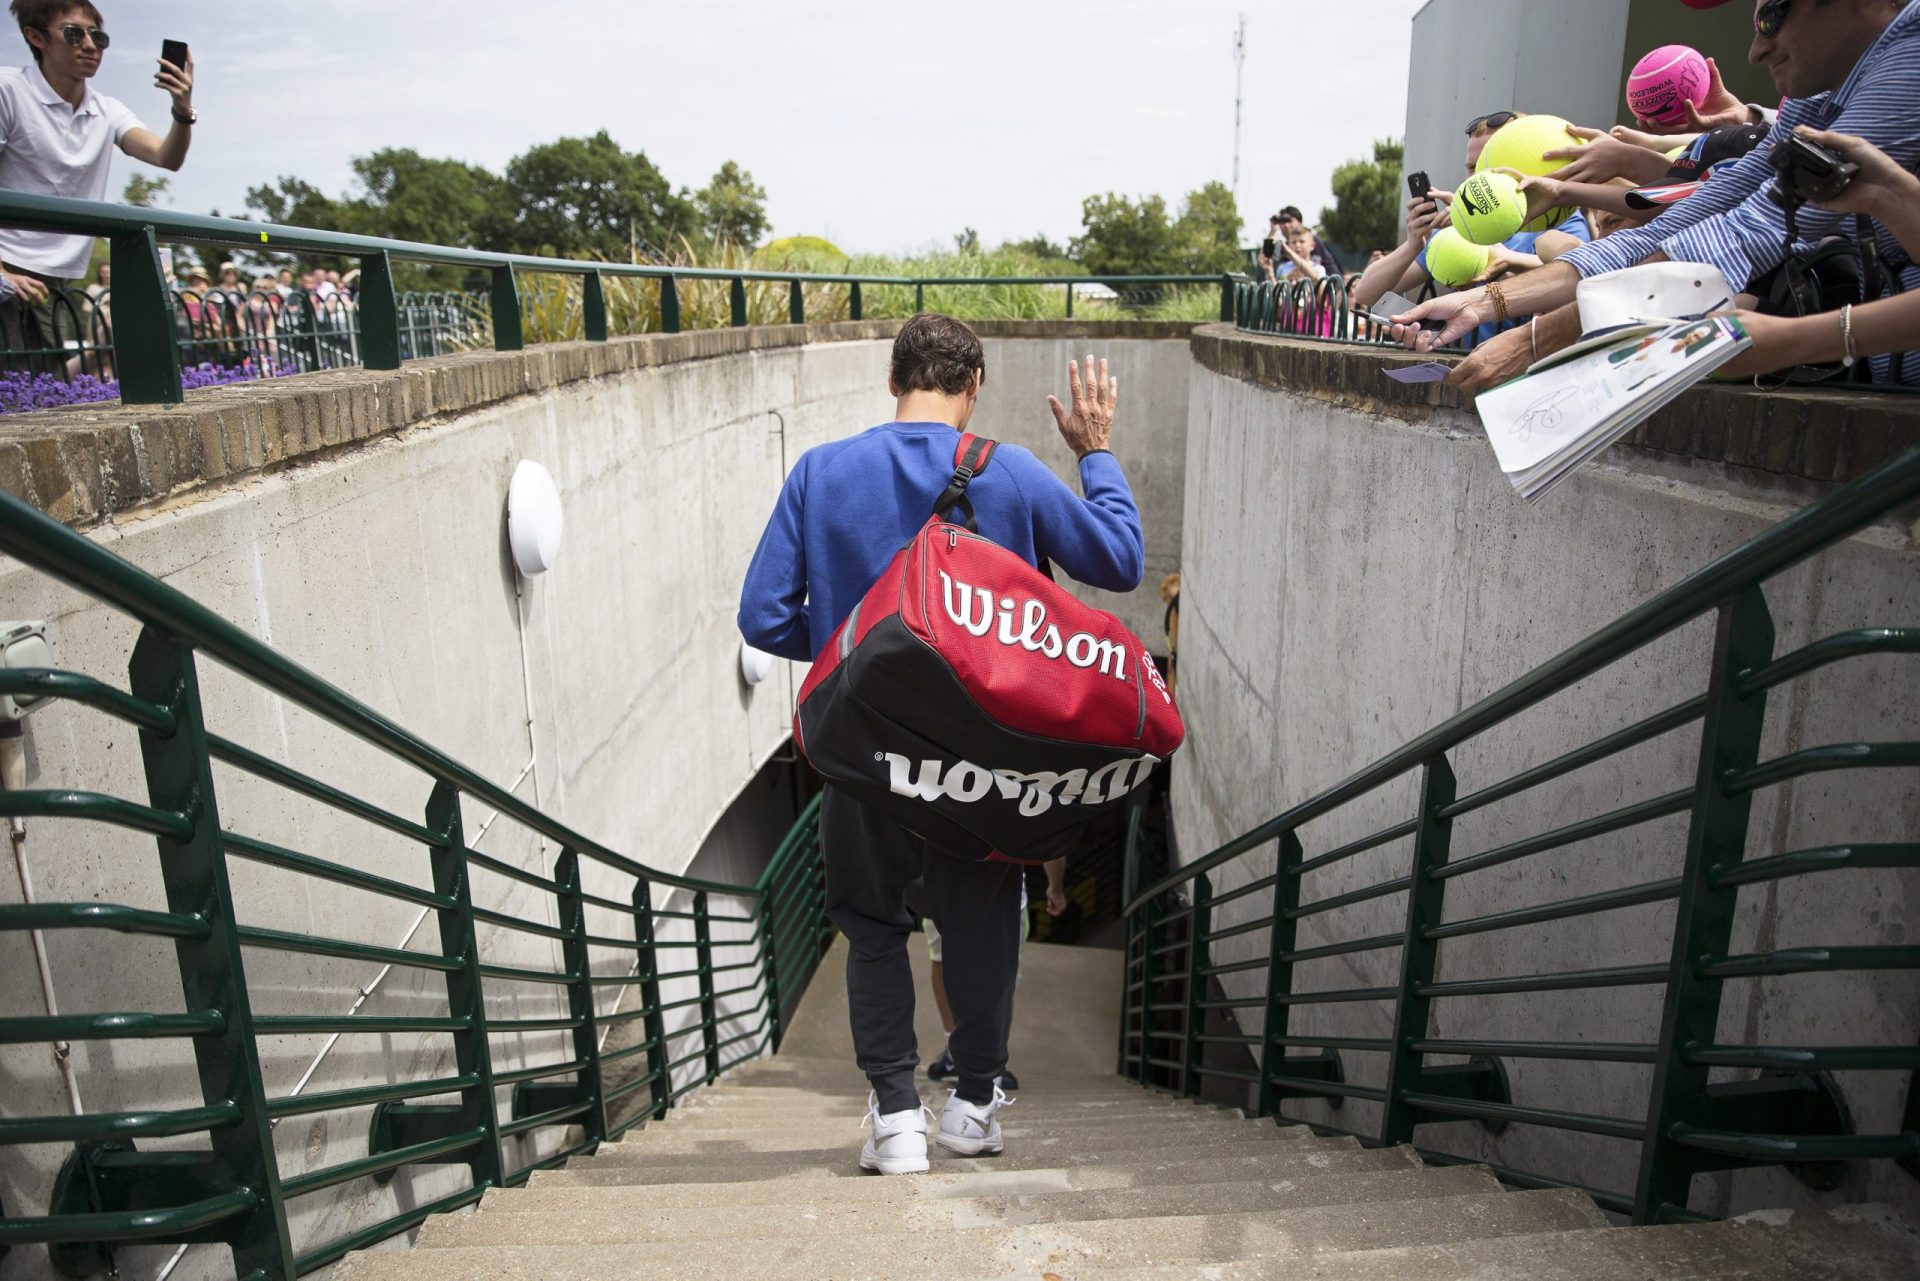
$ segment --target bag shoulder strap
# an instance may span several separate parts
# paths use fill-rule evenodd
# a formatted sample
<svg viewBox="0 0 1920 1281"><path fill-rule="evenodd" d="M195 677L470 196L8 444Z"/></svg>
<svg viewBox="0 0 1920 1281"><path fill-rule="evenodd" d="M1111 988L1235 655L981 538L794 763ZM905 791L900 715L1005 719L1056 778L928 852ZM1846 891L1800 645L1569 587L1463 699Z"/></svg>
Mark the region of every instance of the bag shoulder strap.
<svg viewBox="0 0 1920 1281"><path fill-rule="evenodd" d="M966 527L971 531L978 532L972 506L966 495L966 489L972 480L985 470L997 446L994 440L962 432L956 447L953 474L948 484L933 504L932 516L943 521L956 506L962 510Z"/></svg>

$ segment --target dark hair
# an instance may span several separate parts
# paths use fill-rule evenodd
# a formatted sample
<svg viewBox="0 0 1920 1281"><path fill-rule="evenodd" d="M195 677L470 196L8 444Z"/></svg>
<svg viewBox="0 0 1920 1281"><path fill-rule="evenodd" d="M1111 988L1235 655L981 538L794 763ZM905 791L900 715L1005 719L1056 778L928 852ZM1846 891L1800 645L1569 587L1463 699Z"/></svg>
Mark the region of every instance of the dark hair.
<svg viewBox="0 0 1920 1281"><path fill-rule="evenodd" d="M1277 221L1286 221L1290 220L1304 223L1305 219L1299 208L1292 206L1288 206L1281 209L1276 216Z"/></svg>
<svg viewBox="0 0 1920 1281"><path fill-rule="evenodd" d="M24 35L29 29L38 29L51 35L50 26L54 19L76 9L81 11L97 26L104 26L104 19L97 8L88 0L11 0L10 9ZM29 41L28 45L36 64L42 60L42 50Z"/></svg>
<svg viewBox="0 0 1920 1281"><path fill-rule="evenodd" d="M890 367L891 380L898 393L915 390L936 391L949 395L961 395L970 387L975 370L979 370L984 384L984 359L982 345L973 330L961 321L942 314L921 312L907 321L894 341Z"/></svg>

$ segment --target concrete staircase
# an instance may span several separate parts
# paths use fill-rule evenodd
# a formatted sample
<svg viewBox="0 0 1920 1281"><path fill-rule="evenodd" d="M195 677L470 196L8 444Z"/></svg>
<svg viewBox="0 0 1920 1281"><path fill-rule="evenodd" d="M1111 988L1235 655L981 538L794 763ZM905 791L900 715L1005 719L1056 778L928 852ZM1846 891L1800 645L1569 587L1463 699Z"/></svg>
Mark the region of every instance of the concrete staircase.
<svg viewBox="0 0 1920 1281"><path fill-rule="evenodd" d="M847 1041L840 957L829 956L779 1057L745 1065L669 1114L561 1170L536 1173L526 1188L489 1192L476 1212L430 1219L412 1250L388 1248L351 1256L339 1266L339 1281L584 1281L620 1277L967 1281L994 1277L1060 1281L1175 1277L1454 1281L1611 1281L1659 1278L1906 1281L1920 1275L1920 1234L1882 1208L1868 1207L1692 1226L1617 1228L1584 1196L1566 1191L1508 1191L1481 1167L1428 1167L1408 1149L1380 1149L1149 1092L1111 1074L1118 955L1085 949L1029 948L1013 1042L1019 1101L1001 1114L1007 1149L999 1158L954 1158L935 1145L931 1174L882 1178L857 1169L866 1094ZM945 1090L924 1092L936 1112Z"/></svg>

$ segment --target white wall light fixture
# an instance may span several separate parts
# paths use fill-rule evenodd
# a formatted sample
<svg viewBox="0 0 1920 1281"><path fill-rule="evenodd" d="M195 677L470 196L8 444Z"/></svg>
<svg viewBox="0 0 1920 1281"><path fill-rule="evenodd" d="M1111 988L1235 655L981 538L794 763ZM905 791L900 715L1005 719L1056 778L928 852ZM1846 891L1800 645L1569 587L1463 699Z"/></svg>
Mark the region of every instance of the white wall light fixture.
<svg viewBox="0 0 1920 1281"><path fill-rule="evenodd" d="M555 564L563 530L563 518L560 494L554 479L545 467L531 460L521 460L512 475L507 498L508 543L516 566L523 575L532 576L546 572Z"/></svg>
<svg viewBox="0 0 1920 1281"><path fill-rule="evenodd" d="M743 640L740 655L740 665L742 677L750 687L762 682L772 671L775 656L752 646Z"/></svg>

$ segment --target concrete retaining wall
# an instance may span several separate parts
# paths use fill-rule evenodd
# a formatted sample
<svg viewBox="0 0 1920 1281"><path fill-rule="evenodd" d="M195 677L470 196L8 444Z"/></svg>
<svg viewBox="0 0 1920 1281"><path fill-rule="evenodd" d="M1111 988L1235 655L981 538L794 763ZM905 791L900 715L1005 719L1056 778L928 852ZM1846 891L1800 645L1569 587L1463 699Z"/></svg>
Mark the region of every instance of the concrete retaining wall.
<svg viewBox="0 0 1920 1281"><path fill-rule="evenodd" d="M1177 842L1186 862L1346 777L1763 530L1827 486L1812 477L1853 474L1920 432L1902 406L1832 400L1803 420L1799 403L1722 390L1695 393L1536 505L1521 501L1498 470L1478 425L1447 393L1407 393L1379 378L1378 357L1206 328L1196 333L1187 458L1179 694L1192 736L1172 775ZM1711 621L1686 627L1453 753L1463 795L1703 691ZM1733 982L1719 1030L1723 1041L1766 1044L1912 1044L1920 1032L1920 983L1912 973L1852 973ZM1920 610L1920 552L1913 527L1894 523L1866 532L1776 579L1767 592L1781 652L1852 626L1912 624ZM1857 871L1780 882L1742 892L1735 952L1813 944L1915 943L1920 873ZM1675 876L1687 834L1684 814L1447 882L1451 921ZM1458 858L1691 784L1698 732L1686 729L1457 821L1451 855ZM1811 776L1758 797L1747 857L1848 841L1910 841L1920 828L1920 782L1910 770ZM1874 659L1841 666L1782 688L1769 701L1765 757L1826 742L1920 737L1920 683L1910 660ZM1668 961L1670 902L1443 942L1439 977L1450 979ZM1659 1028L1660 988L1633 987L1436 1001L1436 1037L1651 1042ZM1632 1189L1638 1145L1517 1125L1495 1139L1470 1123L1424 1127L1422 1143L1604 1188ZM1611 1116L1643 1117L1650 1069L1509 1059L1515 1101ZM1865 1198L1920 1207L1914 1179L1886 1162L1853 1166L1842 1191L1818 1198L1778 1171L1716 1177L1694 1204L1711 1212ZM1412 816L1412 776L1309 826L1302 838L1312 856ZM1299 947L1404 929L1404 892L1302 921ZM1307 876L1302 898L1319 899L1405 875L1411 842L1402 840ZM1395 949L1309 962L1298 969L1298 991L1397 984L1400 951ZM1838 1074L1863 1134L1900 1130L1906 1073ZM1389 1036L1390 1003L1297 1006L1292 1030L1321 1035ZM1365 1131L1378 1126L1375 1104L1291 1101L1287 1113ZM1215 874L1216 895L1273 871L1270 846ZM1383 1085L1384 1055L1346 1053L1348 1080ZM1263 931L1221 944L1215 965L1265 954ZM1222 909L1216 925L1265 914L1264 892ZM1230 996L1253 995L1265 971L1225 978ZM1895 413L1893 437L1861 416ZM1258 1010L1242 1012L1242 1031L1259 1031Z"/></svg>
<svg viewBox="0 0 1920 1281"><path fill-rule="evenodd" d="M21 493L407 727L584 833L662 872L685 869L718 817L785 739L799 668L784 664L758 689L741 683L734 619L740 581L784 472L806 447L891 418L884 373L894 324L867 323L664 336L421 361L394 375L358 371L199 394L173 412L105 406L10 421L0 445L0 486ZM1157 334L1158 341L1116 341L1093 325L987 333L992 373L981 426L1065 460L1042 397L1061 380L1068 341L1111 356L1131 378L1130 437L1143 456L1154 565L1177 558L1185 422L1186 328L1110 331ZM201 678L214 731L408 817L420 816L430 790L419 774L207 663ZM425 854L406 840L216 766L221 820L228 829L416 884L431 885ZM35 820L26 845L39 899L164 904L152 840L89 825ZM419 909L233 859L232 876L248 924L394 946L407 936ZM178 1008L178 976L170 946L153 941L69 930L48 937L63 1012ZM145 799L135 735L100 716L55 705L29 721L29 787L73 786ZM47 619L59 663L121 685L136 630L126 619L13 563L0 563L0 617ZM199 1101L185 1044L117 1040L75 1046L86 1108L111 1110ZM556 568L517 593L503 544L507 478L522 457L544 462L564 493L566 534ZM256 1011L346 1014L377 966L249 951ZM307 1092L449 1074L445 1037L397 1035L345 1038L304 1085ZM459 1185L441 1168L301 1199L295 1213L296 1245L329 1238ZM291 1120L278 1129L283 1176L364 1154L365 1111ZM0 1046L8 1115L59 1114L66 1104L46 1046ZM42 1213L60 1149L0 1149L0 1201L9 1213ZM472 804L464 813L469 844L513 865L550 872L556 851ZM438 973L393 969L360 1013L438 1013L444 1002ZM26 937L0 934L0 1010L38 1014L41 1000ZM262 1042L269 1095L290 1093L325 1040L303 1035ZM560 969L556 943L483 926L481 950L491 964ZM552 923L550 899L510 880L476 875L476 902ZM552 987L490 983L495 1017L535 1017L559 1010ZM494 1038L497 1067L571 1058L560 1033ZM226 1276L225 1250L194 1249L174 1277ZM0 1265L0 1278L41 1275L45 1252L22 1248ZM126 1275L150 1275L171 1250L123 1251ZM552 1129L508 1152L519 1163L560 1146ZM631 923L606 912L589 919L592 932L630 937ZM590 877L588 889L625 898L630 881ZM1157 626L1160 606L1151 583L1135 618ZM623 974L632 957L609 950L595 969ZM0 876L0 903L20 899L12 871ZM411 945L438 946L431 920Z"/></svg>

